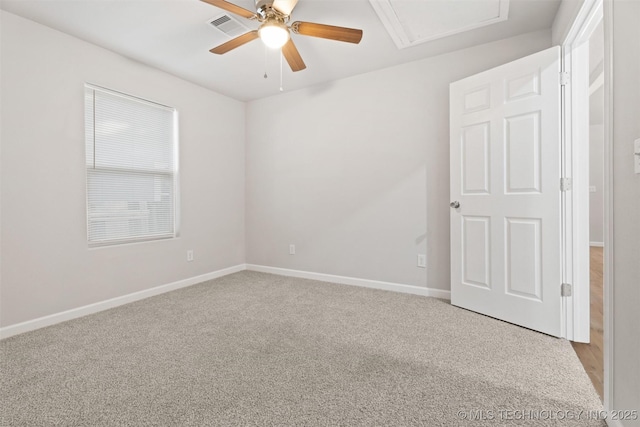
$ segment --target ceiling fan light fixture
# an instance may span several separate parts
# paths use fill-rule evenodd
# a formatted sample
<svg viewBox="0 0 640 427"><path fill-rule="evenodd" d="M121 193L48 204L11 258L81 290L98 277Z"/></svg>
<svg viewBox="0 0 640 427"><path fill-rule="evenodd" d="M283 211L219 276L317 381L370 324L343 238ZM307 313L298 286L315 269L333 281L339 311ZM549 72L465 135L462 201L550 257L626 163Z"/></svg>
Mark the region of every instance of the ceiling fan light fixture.
<svg viewBox="0 0 640 427"><path fill-rule="evenodd" d="M289 31L285 24L275 21L267 21L261 25L258 32L261 39L266 46L273 49L278 49L285 45L289 40L290 36Z"/></svg>

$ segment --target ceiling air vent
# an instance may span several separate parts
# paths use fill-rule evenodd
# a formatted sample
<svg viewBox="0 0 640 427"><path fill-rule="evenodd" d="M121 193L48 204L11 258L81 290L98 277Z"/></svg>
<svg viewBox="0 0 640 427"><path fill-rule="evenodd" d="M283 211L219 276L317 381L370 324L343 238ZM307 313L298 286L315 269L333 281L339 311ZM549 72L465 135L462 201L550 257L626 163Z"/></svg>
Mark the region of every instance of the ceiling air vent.
<svg viewBox="0 0 640 427"><path fill-rule="evenodd" d="M209 20L208 24L221 31L225 34L231 37L236 37L245 33L250 30L248 28L230 16L225 14L224 14Z"/></svg>

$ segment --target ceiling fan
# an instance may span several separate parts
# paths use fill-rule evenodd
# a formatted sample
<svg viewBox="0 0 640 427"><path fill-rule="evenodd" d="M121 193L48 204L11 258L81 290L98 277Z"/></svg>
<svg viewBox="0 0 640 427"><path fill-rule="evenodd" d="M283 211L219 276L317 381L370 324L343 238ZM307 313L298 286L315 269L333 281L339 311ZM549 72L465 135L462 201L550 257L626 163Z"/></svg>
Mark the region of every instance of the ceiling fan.
<svg viewBox="0 0 640 427"><path fill-rule="evenodd" d="M246 33L214 48L210 52L221 55L258 38L262 40L267 46L275 49L282 48L282 53L294 73L303 70L306 66L295 45L291 38L290 33L358 44L363 36L362 30L298 21L288 25L292 11L299 0L255 0L256 6L256 12L254 12L223 0L202 0L202 1L247 19L256 20L262 24L258 29Z"/></svg>

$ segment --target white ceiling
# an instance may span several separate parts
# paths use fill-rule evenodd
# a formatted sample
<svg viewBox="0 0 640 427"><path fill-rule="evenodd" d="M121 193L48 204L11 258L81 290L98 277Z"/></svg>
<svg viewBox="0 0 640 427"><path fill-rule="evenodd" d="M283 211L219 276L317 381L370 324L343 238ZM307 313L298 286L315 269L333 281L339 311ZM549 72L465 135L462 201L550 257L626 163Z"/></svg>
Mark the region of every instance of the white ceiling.
<svg viewBox="0 0 640 427"><path fill-rule="evenodd" d="M258 39L222 56L211 54L209 49L231 39L206 22L224 12L198 0L2 0L0 7L4 10L46 25L239 100L252 100L280 93L280 58L278 52L268 51ZM292 21L298 20L363 29L364 35L361 43L357 45L297 35L292 36L307 66L305 70L293 74L285 61L283 65L283 85L285 91L298 89L516 35L551 27L561 0L510 0L508 20L402 49L398 49L368 0L300 0L292 15ZM478 2L495 0L394 0L406 10L414 5L418 11L425 2L439 2L443 21L453 22L458 14L468 20L468 14L460 9L464 2ZM235 4L251 10L255 10L253 0L233 0ZM244 24L254 29L257 23L238 18ZM444 3L452 4L451 8L442 7ZM268 79L264 78L266 64Z"/></svg>

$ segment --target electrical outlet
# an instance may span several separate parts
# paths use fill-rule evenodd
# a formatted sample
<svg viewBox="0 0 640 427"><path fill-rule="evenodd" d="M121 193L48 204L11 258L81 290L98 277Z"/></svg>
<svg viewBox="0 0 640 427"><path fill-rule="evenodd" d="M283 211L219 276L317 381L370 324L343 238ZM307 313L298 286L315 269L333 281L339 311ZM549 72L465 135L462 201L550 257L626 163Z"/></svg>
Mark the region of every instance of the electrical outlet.
<svg viewBox="0 0 640 427"><path fill-rule="evenodd" d="M426 255L424 254L418 254L417 257L417 267L424 268L426 268Z"/></svg>
<svg viewBox="0 0 640 427"><path fill-rule="evenodd" d="M187 250L187 260L188 262L192 262L194 259L194 251L192 250Z"/></svg>
<svg viewBox="0 0 640 427"><path fill-rule="evenodd" d="M296 253L296 249L294 244L290 244L289 247L289 254L291 255L295 255Z"/></svg>

